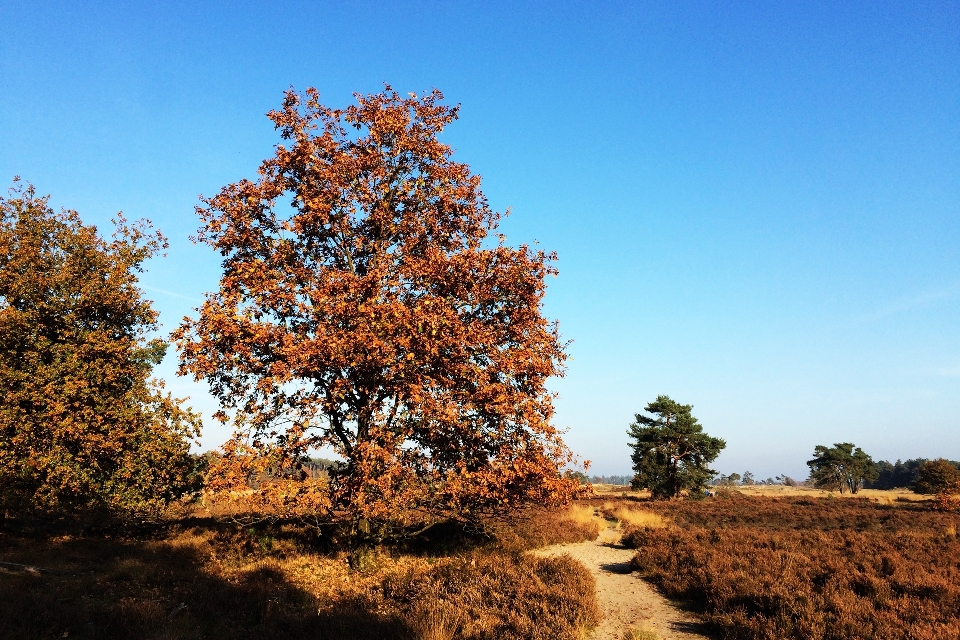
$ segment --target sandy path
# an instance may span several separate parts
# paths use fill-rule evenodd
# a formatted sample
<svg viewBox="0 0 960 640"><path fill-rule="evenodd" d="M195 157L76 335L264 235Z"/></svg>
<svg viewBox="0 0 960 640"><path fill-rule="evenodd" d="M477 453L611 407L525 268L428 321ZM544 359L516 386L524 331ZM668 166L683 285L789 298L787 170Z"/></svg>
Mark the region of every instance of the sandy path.
<svg viewBox="0 0 960 640"><path fill-rule="evenodd" d="M596 581L598 602L603 616L600 624L589 637L590 640L623 640L625 632L630 628L651 631L661 640L702 640L708 637L698 632L698 621L692 614L682 611L661 595L651 586L630 572L629 562L635 552L619 545L619 532L614 529L605 529L597 540L572 544L548 546L534 552L546 556L569 555L583 563L592 573Z"/></svg>

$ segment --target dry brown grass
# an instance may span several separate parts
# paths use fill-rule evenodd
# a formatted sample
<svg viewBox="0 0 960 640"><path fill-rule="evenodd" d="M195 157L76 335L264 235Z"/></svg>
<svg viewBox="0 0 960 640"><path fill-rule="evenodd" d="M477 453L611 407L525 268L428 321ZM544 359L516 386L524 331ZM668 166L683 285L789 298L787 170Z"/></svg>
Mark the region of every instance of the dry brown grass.
<svg viewBox="0 0 960 640"><path fill-rule="evenodd" d="M605 516L617 519L619 528L625 531L632 528L667 528L670 524L670 520L663 515L649 510L632 503L620 502L616 503L608 501L603 506L602 510Z"/></svg>
<svg viewBox="0 0 960 640"><path fill-rule="evenodd" d="M809 487L792 487L784 485L749 485L736 487L742 494L750 496L783 497L799 497L822 498L829 497L849 499L862 499L866 498L884 504L891 504L898 501L903 502L907 501L911 502L927 500L928 496L919 495L907 489L880 490L876 489L861 489L856 495L846 492L842 495L837 491L831 491Z"/></svg>
<svg viewBox="0 0 960 640"><path fill-rule="evenodd" d="M836 492L808 487L794 487L783 485L750 485L733 487L742 494L752 496L781 497L806 497L815 498L831 496L837 498L868 498L882 504L891 504L895 502L912 502L929 500L930 496L919 495L907 489L878 490L872 489L863 489L855 495L846 493L842 495ZM650 498L650 491L635 491L628 487L599 484L594 484L594 489L597 496L608 499L626 498L637 500L645 500Z"/></svg>
<svg viewBox="0 0 960 640"><path fill-rule="evenodd" d="M416 640L453 640L464 625L465 617L462 611L454 604L437 594L434 599L423 606L411 620L411 629Z"/></svg>
<svg viewBox="0 0 960 640"><path fill-rule="evenodd" d="M63 571L65 575L0 575L0 638L152 639L318 637L328 639L407 638L411 640L479 639L483 638L528 639L579 638L598 618L593 579L585 568L567 558L537 558L521 552L522 548L596 534L596 528L582 508L565 513L537 512L514 524L497 523L505 544L496 539L447 537L406 547L371 549L358 557L290 524L248 528L217 520L184 520L140 537L109 535L67 535L24 530L0 532L0 561L43 566Z"/></svg>
<svg viewBox="0 0 960 640"><path fill-rule="evenodd" d="M565 519L583 526L590 528L603 525L603 520L597 510L592 503L574 502L569 507L565 515Z"/></svg>

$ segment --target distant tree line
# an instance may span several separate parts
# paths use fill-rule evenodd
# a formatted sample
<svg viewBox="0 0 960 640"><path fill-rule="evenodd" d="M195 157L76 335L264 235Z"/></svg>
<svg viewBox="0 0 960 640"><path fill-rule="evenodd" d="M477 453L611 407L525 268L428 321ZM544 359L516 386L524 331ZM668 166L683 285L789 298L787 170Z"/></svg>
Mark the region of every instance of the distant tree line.
<svg viewBox="0 0 960 640"><path fill-rule="evenodd" d="M796 480L784 474L762 480L756 480L753 473L746 471L742 474L732 473L728 475L719 474L713 479L712 484L716 486L753 486L772 485L795 486L801 486L805 483Z"/></svg>
<svg viewBox="0 0 960 640"><path fill-rule="evenodd" d="M917 459L893 463L886 461L874 462L868 454L851 443L837 443L832 447L818 445L814 451L814 458L807 462L811 470L810 481L814 486L822 489L839 490L841 494L846 490L853 494L864 488L886 489L908 488L919 494L935 495L938 508L952 509L960 495L960 463L940 458L935 460Z"/></svg>
<svg viewBox="0 0 960 640"><path fill-rule="evenodd" d="M843 493L857 494L863 488L878 489L908 488L920 494L934 495L937 508L954 508L960 499L960 462L943 459L932 460L920 459L875 462L863 449L850 442L836 443L832 446L816 445L812 459L806 462L811 471L808 480L798 481L784 474L758 481L752 472L719 474L707 466L725 446L724 441L707 435L691 412L692 406L679 404L666 396L660 396L645 408L648 415L636 414L636 422L629 427L635 475L629 480L634 489L650 489L653 499L669 499L681 496L702 497L708 486L721 487L765 485L808 486ZM593 476L593 483L626 484L625 476Z"/></svg>
<svg viewBox="0 0 960 640"><path fill-rule="evenodd" d="M911 488L920 479L920 467L931 460L924 458L917 458L904 461L898 460L894 463L885 460L877 461L877 479L867 484L865 488L886 490L898 488ZM960 471L960 461L946 460L951 465Z"/></svg>
<svg viewBox="0 0 960 640"><path fill-rule="evenodd" d="M607 484L619 486L629 486L634 476L630 475L617 475L603 476L595 475L590 477L590 482L597 484Z"/></svg>

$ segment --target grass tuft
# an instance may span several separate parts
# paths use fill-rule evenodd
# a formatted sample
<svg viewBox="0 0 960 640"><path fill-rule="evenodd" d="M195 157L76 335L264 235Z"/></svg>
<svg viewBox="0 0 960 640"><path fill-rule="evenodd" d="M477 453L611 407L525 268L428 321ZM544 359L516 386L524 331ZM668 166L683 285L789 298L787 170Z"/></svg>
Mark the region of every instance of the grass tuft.
<svg viewBox="0 0 960 640"><path fill-rule="evenodd" d="M410 624L415 640L453 640L464 625L464 614L452 603L440 597L436 597L411 616Z"/></svg>
<svg viewBox="0 0 960 640"><path fill-rule="evenodd" d="M621 524L622 529L632 528L659 529L667 528L670 524L668 519L662 515L654 512L625 507L620 507L613 511L613 514Z"/></svg>

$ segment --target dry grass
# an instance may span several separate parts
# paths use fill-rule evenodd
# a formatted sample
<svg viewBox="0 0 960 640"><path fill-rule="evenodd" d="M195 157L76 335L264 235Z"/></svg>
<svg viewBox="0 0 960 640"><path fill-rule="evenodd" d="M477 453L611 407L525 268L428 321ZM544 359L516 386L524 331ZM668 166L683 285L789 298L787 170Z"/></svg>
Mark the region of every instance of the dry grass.
<svg viewBox="0 0 960 640"><path fill-rule="evenodd" d="M596 495L603 498L626 498L624 497L644 499L651 497L649 490L634 490L629 486L624 486L601 484L594 484L593 487Z"/></svg>
<svg viewBox="0 0 960 640"><path fill-rule="evenodd" d="M699 607L720 638L735 640L849 640L862 638L928 640L960 638L960 543L955 536L957 515L938 513L915 503L880 504L868 499L852 500L740 497L736 499L650 503L649 508L672 518L676 525L667 529L633 529L624 540L639 550L633 564L669 596L686 600Z"/></svg>
<svg viewBox="0 0 960 640"><path fill-rule="evenodd" d="M379 638L426 640L499 638L528 639L580 638L598 619L593 579L585 568L567 558L537 558L519 551L539 541L556 542L596 534L596 526L581 508L562 513L537 512L514 524L498 523L499 533L506 540L444 536L417 546L371 549L358 558L305 531L289 525L249 528L214 520L185 520L143 537L96 535L76 536L20 530L0 533L0 561L43 566L63 571L65 575L0 575L0 638L158 639L315 637L356 640Z"/></svg>
<svg viewBox="0 0 960 640"><path fill-rule="evenodd" d="M874 489L863 489L855 495L824 490L807 487L792 487L784 485L751 485L747 486L737 486L733 488L747 496L784 497L804 497L815 498L831 496L837 498L867 498L883 504L891 504L895 502L912 502L929 500L930 496L919 495L907 489L878 490ZM641 491L634 491L630 487L600 484L594 484L594 489L597 496L608 499L625 498L637 500L645 500L650 498L650 492L645 490Z"/></svg>
<svg viewBox="0 0 960 640"><path fill-rule="evenodd" d="M736 487L736 489L745 495L752 496L783 497L804 497L817 498L830 496L835 498L854 499L862 499L866 498L884 504L891 504L898 501L903 502L908 501L913 502L926 500L930 497L917 494L907 489L880 490L876 489L862 489L855 495L846 492L842 496L839 492L817 489L810 487L793 487L782 485L749 485Z"/></svg>
<svg viewBox="0 0 960 640"><path fill-rule="evenodd" d="M434 599L424 605L411 622L413 636L418 640L453 640L464 625L465 617L461 610L456 605L437 595Z"/></svg>
<svg viewBox="0 0 960 640"><path fill-rule="evenodd" d="M655 632L645 629L630 628L625 633L622 640L661 640Z"/></svg>
<svg viewBox="0 0 960 640"><path fill-rule="evenodd" d="M569 507L565 516L566 520L590 527L602 525L602 518L592 504L586 503L574 502Z"/></svg>
<svg viewBox="0 0 960 640"><path fill-rule="evenodd" d="M665 528L670 525L669 519L663 515L628 503L604 502L603 513L608 517L615 518L618 522L618 526L624 531L634 528L649 528L656 529Z"/></svg>

